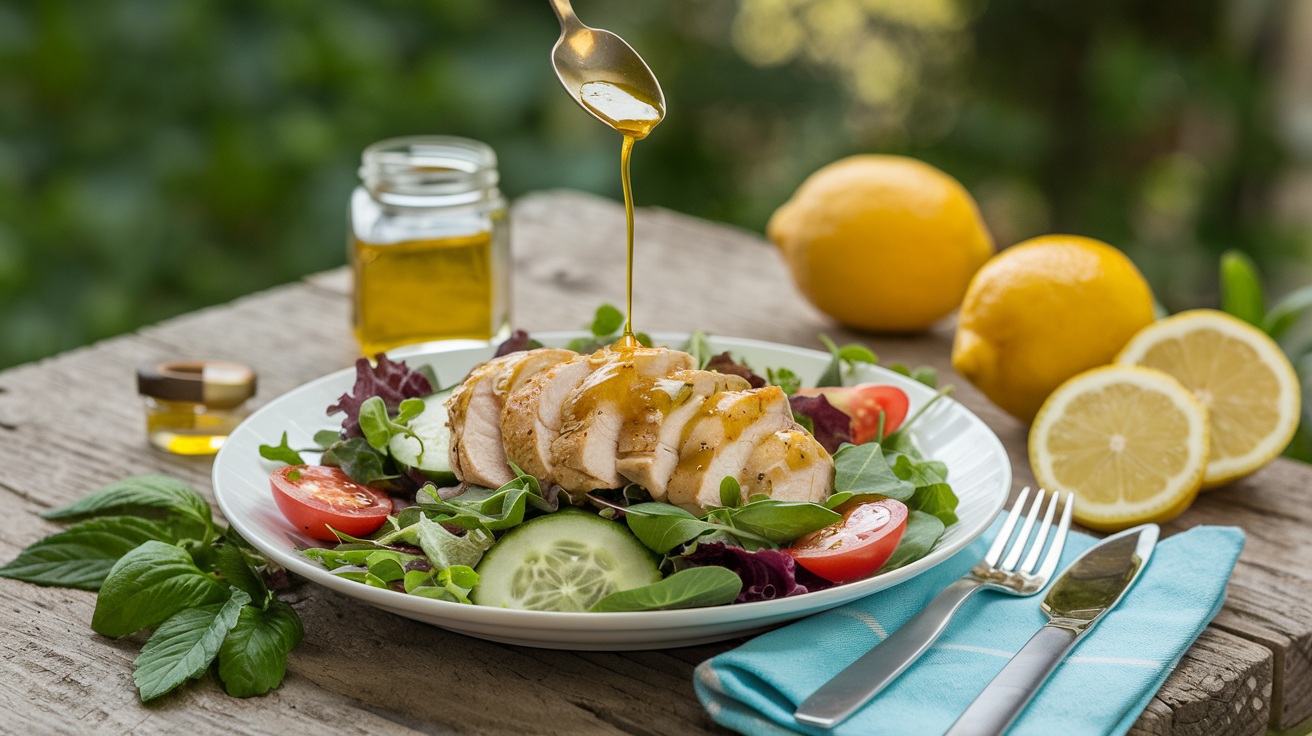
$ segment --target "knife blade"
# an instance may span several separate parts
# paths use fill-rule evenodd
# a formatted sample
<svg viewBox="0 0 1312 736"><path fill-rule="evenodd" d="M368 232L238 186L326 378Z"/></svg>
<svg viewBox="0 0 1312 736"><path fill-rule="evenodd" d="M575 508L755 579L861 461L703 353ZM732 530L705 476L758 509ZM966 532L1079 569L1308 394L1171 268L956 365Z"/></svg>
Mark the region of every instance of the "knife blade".
<svg viewBox="0 0 1312 736"><path fill-rule="evenodd" d="M1052 585L1039 607L1050 619L1007 664L949 729L945 736L999 736L1006 731L1069 652L1130 590L1147 564L1160 534L1157 524L1145 524L1106 538L1087 550L1064 570Z"/></svg>

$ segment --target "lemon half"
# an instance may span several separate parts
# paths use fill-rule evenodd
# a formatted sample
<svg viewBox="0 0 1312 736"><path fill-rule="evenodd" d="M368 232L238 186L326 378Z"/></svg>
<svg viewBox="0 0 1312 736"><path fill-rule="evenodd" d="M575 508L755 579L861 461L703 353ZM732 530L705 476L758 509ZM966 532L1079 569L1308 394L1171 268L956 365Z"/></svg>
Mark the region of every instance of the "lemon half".
<svg viewBox="0 0 1312 736"><path fill-rule="evenodd" d="M1116 363L1147 366L1171 374L1192 392L1208 410L1211 430L1210 458L1204 479L1204 488L1219 486L1253 472L1280 454L1293 437L1299 422L1301 401L1299 383L1293 368L1277 344L1257 328L1217 310L1202 309L1183 312L1149 326L1132 338L1117 357Z"/></svg>
<svg viewBox="0 0 1312 736"><path fill-rule="evenodd" d="M1115 531L1142 523L1167 521L1181 513L1194 500L1200 488L1208 458L1209 429L1206 411L1190 391L1168 374L1147 368L1116 365L1085 371L1064 383L1046 399L1030 431L1029 450L1032 468L1040 486L1052 491L1067 491L1078 497L1073 516L1079 524L1098 530Z"/></svg>

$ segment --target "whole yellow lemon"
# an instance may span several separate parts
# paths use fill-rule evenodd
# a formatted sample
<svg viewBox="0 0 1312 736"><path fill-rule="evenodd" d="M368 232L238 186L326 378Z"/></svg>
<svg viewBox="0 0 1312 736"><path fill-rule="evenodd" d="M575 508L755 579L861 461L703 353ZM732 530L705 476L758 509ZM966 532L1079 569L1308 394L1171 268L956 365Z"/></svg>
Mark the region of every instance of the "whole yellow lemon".
<svg viewBox="0 0 1312 736"><path fill-rule="evenodd" d="M1060 385L1080 372L1110 363L1135 333L1155 320L1150 287L1132 262L1116 248L1091 238L1068 235L1046 235L1026 241L1000 253L981 268L971 282L962 305L952 353L953 367L999 406L1022 421L1031 422L1046 398Z"/></svg>
<svg viewBox="0 0 1312 736"><path fill-rule="evenodd" d="M774 213L767 226L767 235L781 250L801 292L821 310L850 327L876 331L912 331L924 329L959 306L970 279L993 252L995 246L972 197L954 178L926 163L906 157L886 155L856 155L825 166L806 179L789 200Z"/></svg>

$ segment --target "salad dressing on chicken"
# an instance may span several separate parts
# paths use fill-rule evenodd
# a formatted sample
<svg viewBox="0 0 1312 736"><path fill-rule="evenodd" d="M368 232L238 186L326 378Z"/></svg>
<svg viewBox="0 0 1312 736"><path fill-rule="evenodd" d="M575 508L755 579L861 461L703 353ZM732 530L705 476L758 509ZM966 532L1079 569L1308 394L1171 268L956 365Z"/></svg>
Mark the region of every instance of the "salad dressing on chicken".
<svg viewBox="0 0 1312 736"><path fill-rule="evenodd" d="M602 81L584 83L580 89L580 98L585 106L611 127L623 135L621 155L621 171L626 213L627 237L626 300L625 323L622 337L618 345L631 347L638 344L632 328L633 261L634 245L634 208L631 188L630 161L634 143L646 137L664 117L664 111L658 102L647 97L637 90L626 85Z"/></svg>

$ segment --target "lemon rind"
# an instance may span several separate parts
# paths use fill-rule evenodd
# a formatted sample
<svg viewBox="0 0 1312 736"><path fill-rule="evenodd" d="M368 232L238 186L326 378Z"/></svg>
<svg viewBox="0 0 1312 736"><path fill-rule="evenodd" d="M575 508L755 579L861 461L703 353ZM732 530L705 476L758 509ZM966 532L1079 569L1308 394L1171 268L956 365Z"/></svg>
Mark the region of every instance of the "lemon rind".
<svg viewBox="0 0 1312 736"><path fill-rule="evenodd" d="M1112 504L1099 504L1088 501L1077 492L1076 520L1087 526L1108 529L1172 517L1184 509L1199 490L1206 466L1210 439L1206 410L1181 383L1165 372L1136 365L1113 365L1092 369L1067 380L1044 402L1030 431L1029 453L1032 469L1040 486L1047 489L1071 492L1069 488L1058 482L1052 469L1052 454L1046 447L1047 433L1056 419L1064 415L1065 410L1077 396L1118 383L1125 382L1162 393L1189 418L1190 431L1186 443L1191 448L1190 461L1182 472L1169 479L1163 490L1154 495L1151 501L1132 504L1122 501Z"/></svg>
<svg viewBox="0 0 1312 736"><path fill-rule="evenodd" d="M1252 325L1224 312L1207 309L1196 309L1179 313L1148 326L1135 335L1116 357L1115 364L1137 366L1150 347L1165 338L1180 338L1198 326L1209 328L1249 344L1262 356L1264 364L1272 368L1281 389L1278 409L1280 413L1277 428L1246 454L1238 457L1209 459L1203 482L1204 488L1214 488L1250 474L1280 455L1292 439L1298 427L1301 414L1301 389L1294 369L1275 341Z"/></svg>

